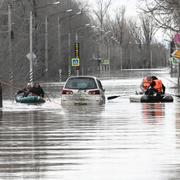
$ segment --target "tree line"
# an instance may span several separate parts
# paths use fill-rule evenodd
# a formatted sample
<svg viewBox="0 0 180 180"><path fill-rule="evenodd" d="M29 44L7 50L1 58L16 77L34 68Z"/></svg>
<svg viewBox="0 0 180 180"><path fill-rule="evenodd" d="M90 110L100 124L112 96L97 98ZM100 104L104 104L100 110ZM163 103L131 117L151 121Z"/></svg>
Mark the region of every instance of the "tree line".
<svg viewBox="0 0 180 180"><path fill-rule="evenodd" d="M114 16L112 18L110 9L112 2L111 0L96 0L96 8L92 10L88 4L80 0L63 0L59 1L53 0L3 0L0 5L0 42L1 40L0 59L1 63L0 70L2 80L13 79L14 82L25 82L29 81L29 73L30 60L27 58L30 51L30 38L32 38L32 49L35 56L33 59L33 72L35 81L55 81L64 80L70 75L75 75L78 69L80 74L89 75L98 75L103 72L118 72L123 69L140 68L154 68L167 66L167 50L162 43L155 39L155 34L159 28L170 28L170 24L163 22L156 16L161 13L153 11L155 8L148 6L142 7L142 13L136 18L126 16L126 7L122 6L117 9ZM71 66L71 60L75 55L75 43L77 40L79 44L79 51L80 67L75 67ZM175 19L171 30L177 30L178 23L178 14L178 10L170 17ZM32 35L30 32L30 13L32 13ZM158 10L164 14L163 10ZM175 21L177 24L175 27ZM167 3L171 2L168 0Z"/></svg>

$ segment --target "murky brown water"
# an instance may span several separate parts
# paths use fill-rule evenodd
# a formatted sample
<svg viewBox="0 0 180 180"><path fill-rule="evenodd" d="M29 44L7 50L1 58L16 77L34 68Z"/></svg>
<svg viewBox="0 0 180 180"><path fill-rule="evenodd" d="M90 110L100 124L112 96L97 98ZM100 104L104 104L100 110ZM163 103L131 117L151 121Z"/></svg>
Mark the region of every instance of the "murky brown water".
<svg viewBox="0 0 180 180"><path fill-rule="evenodd" d="M23 179L62 180L176 180L180 179L180 104L180 99L177 98L173 103L157 103L153 104L139 103L129 103L129 95L134 94L135 90L139 90L139 84L142 78L141 73L131 73L125 72L120 78L104 80L102 82L106 90L106 96L120 94L121 97L108 101L102 106L85 106L61 107L58 88L53 88L55 92L53 93L50 87L51 94L56 94L54 98L50 96L51 102L49 101L42 105L29 105L17 104L6 99L3 104L3 108L0 112L0 180L12 179L19 180ZM173 86L167 79L169 75L162 71L160 75L162 77L169 93L175 93L175 89L170 88Z"/></svg>

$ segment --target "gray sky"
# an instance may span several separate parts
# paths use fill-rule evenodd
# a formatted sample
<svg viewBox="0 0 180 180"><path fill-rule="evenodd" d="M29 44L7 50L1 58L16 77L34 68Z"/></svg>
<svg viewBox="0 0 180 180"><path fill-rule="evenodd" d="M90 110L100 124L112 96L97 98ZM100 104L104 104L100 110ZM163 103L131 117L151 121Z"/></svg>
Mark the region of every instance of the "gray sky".
<svg viewBox="0 0 180 180"><path fill-rule="evenodd" d="M112 9L111 12L113 18L113 12L115 12L115 10L119 8L123 5L126 7L126 16L130 16L129 17L133 16L133 17L137 15L138 10L137 6L138 8L138 0L112 0L111 9ZM159 30L156 34L157 39L160 41L163 39L164 39L164 32L163 34L161 30ZM93 9L95 8L96 0L80 0L83 1L89 2L87 3L91 5L94 6Z"/></svg>
<svg viewBox="0 0 180 180"><path fill-rule="evenodd" d="M137 0L112 0L112 8L115 9L118 7L121 7L123 4L126 8L126 11L127 15L133 16L131 15L136 15L136 10Z"/></svg>
<svg viewBox="0 0 180 180"><path fill-rule="evenodd" d="M112 2L111 6L112 12L118 8L120 8L123 4L126 8L126 13L128 16L132 16L136 15L136 8L138 0L112 0ZM81 0L82 2L84 1L89 2L87 3L93 6L95 6L96 2L96 0Z"/></svg>

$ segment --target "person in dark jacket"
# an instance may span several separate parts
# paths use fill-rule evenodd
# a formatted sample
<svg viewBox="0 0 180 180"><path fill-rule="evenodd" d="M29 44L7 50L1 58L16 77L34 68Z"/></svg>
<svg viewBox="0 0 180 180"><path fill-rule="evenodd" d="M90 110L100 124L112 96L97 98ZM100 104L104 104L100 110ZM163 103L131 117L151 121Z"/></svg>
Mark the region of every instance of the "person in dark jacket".
<svg viewBox="0 0 180 180"><path fill-rule="evenodd" d="M148 88L145 93L145 95L150 96L148 97L153 97L151 96L155 97L157 98L155 99L160 101L161 99L161 95L155 87L156 83L154 80L153 80Z"/></svg>
<svg viewBox="0 0 180 180"><path fill-rule="evenodd" d="M161 94L165 94L165 89L166 89L163 83L162 84L162 89ZM157 80L159 79L155 76L152 76L152 80L156 81Z"/></svg>
<svg viewBox="0 0 180 180"><path fill-rule="evenodd" d="M145 90L145 95L154 96L159 92L154 88L155 86L155 81L152 81L150 84L150 85L146 91Z"/></svg>
<svg viewBox="0 0 180 180"><path fill-rule="evenodd" d="M44 94L45 94L43 89L42 88L39 83L34 83L33 87L29 90L30 93L35 96L39 96L44 98Z"/></svg>

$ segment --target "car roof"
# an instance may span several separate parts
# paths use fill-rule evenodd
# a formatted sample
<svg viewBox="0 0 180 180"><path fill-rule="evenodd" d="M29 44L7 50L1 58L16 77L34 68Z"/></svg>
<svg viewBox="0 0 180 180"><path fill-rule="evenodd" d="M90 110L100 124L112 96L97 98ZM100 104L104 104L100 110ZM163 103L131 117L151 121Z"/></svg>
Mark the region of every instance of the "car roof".
<svg viewBox="0 0 180 180"><path fill-rule="evenodd" d="M73 78L77 78L75 79L82 78L88 78L99 79L97 77L93 76L71 76L66 80Z"/></svg>

